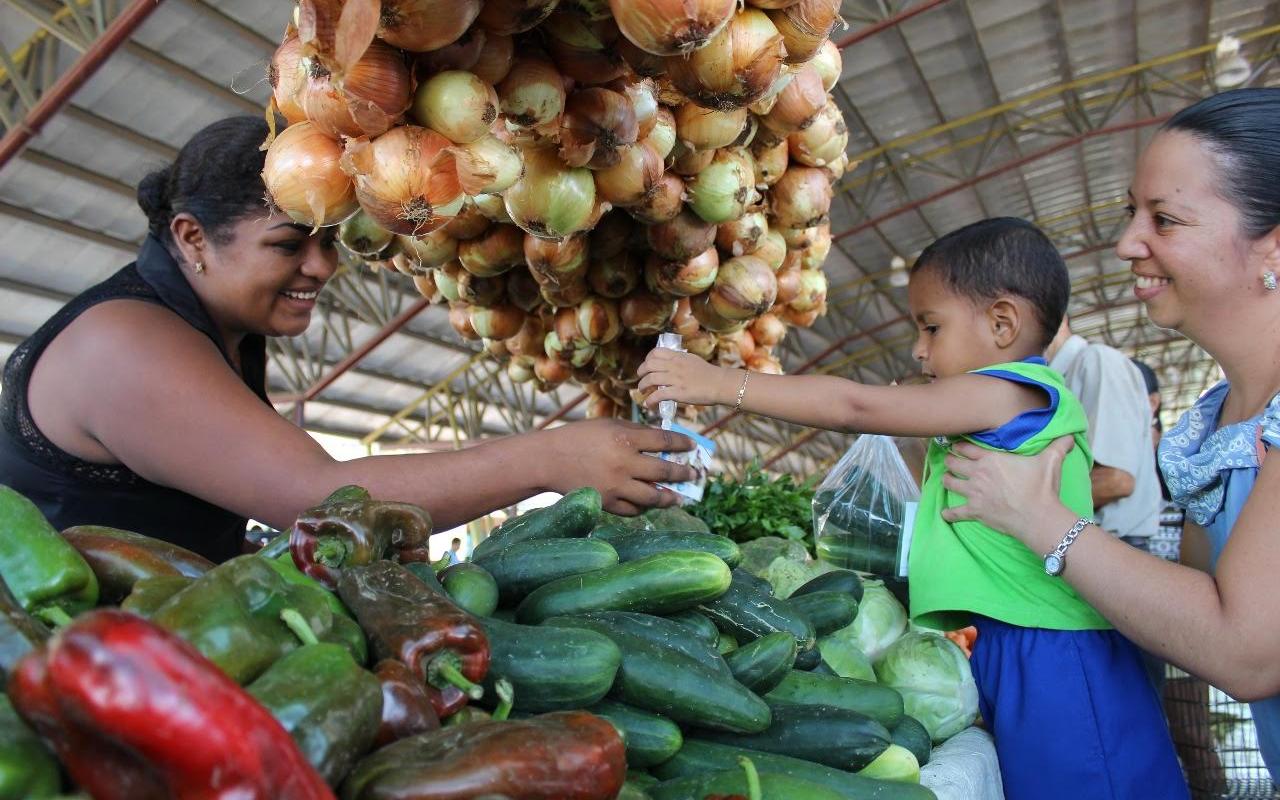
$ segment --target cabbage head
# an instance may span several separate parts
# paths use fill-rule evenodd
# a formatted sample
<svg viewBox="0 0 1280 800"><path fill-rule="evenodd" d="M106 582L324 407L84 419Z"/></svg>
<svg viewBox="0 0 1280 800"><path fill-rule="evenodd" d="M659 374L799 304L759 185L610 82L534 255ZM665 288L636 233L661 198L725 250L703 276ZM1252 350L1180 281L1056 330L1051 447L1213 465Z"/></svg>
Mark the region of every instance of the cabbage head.
<svg viewBox="0 0 1280 800"><path fill-rule="evenodd" d="M906 713L923 723L935 743L941 743L974 723L978 713L978 693L968 660L958 646L941 634L921 632L908 633L890 646L875 663L875 672L879 682L896 690L902 695Z"/></svg>
<svg viewBox="0 0 1280 800"><path fill-rule="evenodd" d="M797 562L786 556L780 556L771 562L765 573L765 579L772 585L774 597L789 598L793 592L817 576L836 569L825 562L811 561L805 563Z"/></svg>
<svg viewBox="0 0 1280 800"><path fill-rule="evenodd" d="M819 650L823 661L840 677L876 682L876 676L870 660L853 642L852 637L843 634L852 630L852 625L823 637L818 640Z"/></svg>
<svg viewBox="0 0 1280 800"><path fill-rule="evenodd" d="M778 537L762 537L739 544L742 558L739 568L766 580L769 567L779 556L803 564L808 558L808 553L803 543Z"/></svg>
<svg viewBox="0 0 1280 800"><path fill-rule="evenodd" d="M864 593L854 622L829 636L847 639L873 662L894 642L906 632L908 623L906 610L893 594L887 589L881 580L864 579Z"/></svg>

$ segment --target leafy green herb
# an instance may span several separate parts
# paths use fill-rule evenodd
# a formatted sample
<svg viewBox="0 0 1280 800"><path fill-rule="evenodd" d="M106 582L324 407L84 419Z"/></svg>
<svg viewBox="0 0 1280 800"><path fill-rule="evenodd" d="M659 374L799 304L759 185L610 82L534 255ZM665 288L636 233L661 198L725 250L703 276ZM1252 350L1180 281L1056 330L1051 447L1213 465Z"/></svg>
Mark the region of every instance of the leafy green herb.
<svg viewBox="0 0 1280 800"><path fill-rule="evenodd" d="M707 524L711 530L741 542L765 536L776 536L799 541L811 539L813 489L817 476L799 484L790 474L771 479L754 460L740 481L720 475L712 476L707 482L702 501L686 509Z"/></svg>

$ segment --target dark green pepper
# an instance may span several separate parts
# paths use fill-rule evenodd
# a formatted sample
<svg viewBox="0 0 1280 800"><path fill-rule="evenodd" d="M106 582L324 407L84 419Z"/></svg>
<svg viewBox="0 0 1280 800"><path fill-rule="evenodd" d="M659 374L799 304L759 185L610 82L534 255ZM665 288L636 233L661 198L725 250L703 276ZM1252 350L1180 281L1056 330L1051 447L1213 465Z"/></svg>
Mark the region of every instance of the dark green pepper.
<svg viewBox="0 0 1280 800"><path fill-rule="evenodd" d="M173 596L194 583L196 579L183 576L157 576L138 580L131 591L121 604L121 608L148 618L159 608Z"/></svg>
<svg viewBox="0 0 1280 800"><path fill-rule="evenodd" d="M348 773L358 758L372 747L381 722L382 708L382 687L377 677L356 664L347 650L338 645L319 642L304 626L295 629L305 644L278 660L246 689L271 712L296 741L303 754L329 783L335 785Z"/></svg>
<svg viewBox="0 0 1280 800"><path fill-rule="evenodd" d="M314 579L304 574L296 567L289 552L266 560L288 583L295 585L309 586L324 591L331 609L334 613L354 620L353 616L339 598Z"/></svg>
<svg viewBox="0 0 1280 800"><path fill-rule="evenodd" d="M2 577L0 577L0 689L6 684L10 672L21 658L40 645L49 638L50 632L42 623L32 617L22 608L9 590Z"/></svg>
<svg viewBox="0 0 1280 800"><path fill-rule="evenodd" d="M20 718L6 695L0 694L0 800L24 800L28 798L49 798L58 794L61 787L61 777L56 759L39 738Z"/></svg>
<svg viewBox="0 0 1280 800"><path fill-rule="evenodd" d="M51 625L65 624L73 616L94 606L99 597L99 584L89 564L50 524L36 505L8 486L0 485L0 573L23 610Z"/></svg>

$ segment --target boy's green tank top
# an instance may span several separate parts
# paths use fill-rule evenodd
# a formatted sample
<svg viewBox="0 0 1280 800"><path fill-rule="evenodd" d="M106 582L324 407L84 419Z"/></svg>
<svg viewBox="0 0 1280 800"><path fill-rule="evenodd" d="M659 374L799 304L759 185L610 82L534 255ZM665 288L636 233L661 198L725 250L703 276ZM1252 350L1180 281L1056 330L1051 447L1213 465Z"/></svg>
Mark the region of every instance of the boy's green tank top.
<svg viewBox="0 0 1280 800"><path fill-rule="evenodd" d="M1019 626L1059 630L1102 630L1112 626L1062 579L1044 574L1043 554L1034 553L1018 540L975 521L949 523L941 518L942 509L964 504L963 497L943 487L944 461L955 438L936 437L929 447L909 558L910 605L915 623L944 631L966 626L974 613ZM1089 473L1093 462L1086 438L1087 417L1078 399L1066 388L1061 376L1038 358L994 365L973 372L1040 388L1046 393L1048 405L1021 414L998 429L958 437L988 449L1034 456L1059 437L1073 435L1075 446L1064 461L1060 495L1064 504L1080 516L1091 516L1093 512Z"/></svg>

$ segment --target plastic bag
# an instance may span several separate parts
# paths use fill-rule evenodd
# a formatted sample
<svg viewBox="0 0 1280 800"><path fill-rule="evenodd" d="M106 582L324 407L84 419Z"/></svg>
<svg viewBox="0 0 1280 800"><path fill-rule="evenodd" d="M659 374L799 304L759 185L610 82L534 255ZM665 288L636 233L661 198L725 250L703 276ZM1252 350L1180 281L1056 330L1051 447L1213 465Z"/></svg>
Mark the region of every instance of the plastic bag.
<svg viewBox="0 0 1280 800"><path fill-rule="evenodd" d="M919 498L919 490L892 437L877 435L861 435L817 488L813 502L813 521L818 557L834 565L876 575L889 580L906 577L911 528Z"/></svg>

